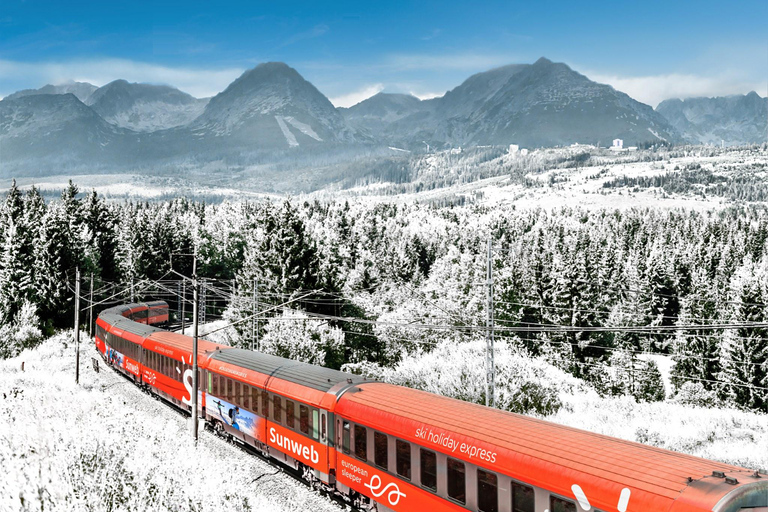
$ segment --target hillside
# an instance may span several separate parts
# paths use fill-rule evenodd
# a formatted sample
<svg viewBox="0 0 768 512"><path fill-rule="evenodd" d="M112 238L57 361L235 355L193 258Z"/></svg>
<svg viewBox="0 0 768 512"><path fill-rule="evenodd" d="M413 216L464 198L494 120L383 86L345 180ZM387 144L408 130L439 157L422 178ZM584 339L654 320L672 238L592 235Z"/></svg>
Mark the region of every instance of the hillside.
<svg viewBox="0 0 768 512"><path fill-rule="evenodd" d="M265 462L205 431L195 447L185 418L164 404L151 398L118 374L106 368L86 335L82 338L80 386L75 384L73 333L69 330L56 336L37 348L12 359L0 361L0 413L5 419L0 424L0 461L5 470L0 482L0 510L7 512L34 510L102 510L125 511L150 510L187 511L190 507L199 512L226 510L260 512L338 512L341 508ZM91 358L99 358L100 373L94 372Z"/></svg>

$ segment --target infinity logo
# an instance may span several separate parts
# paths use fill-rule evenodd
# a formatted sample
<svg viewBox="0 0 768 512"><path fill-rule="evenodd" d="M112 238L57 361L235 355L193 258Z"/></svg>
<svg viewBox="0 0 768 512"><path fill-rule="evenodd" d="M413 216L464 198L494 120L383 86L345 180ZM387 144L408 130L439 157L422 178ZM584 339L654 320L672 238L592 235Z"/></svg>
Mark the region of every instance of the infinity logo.
<svg viewBox="0 0 768 512"><path fill-rule="evenodd" d="M396 506L399 502L401 497L406 497L406 494L402 493L395 483L389 483L380 491L382 484L381 478L377 475L372 475L370 483L363 484L371 490L372 495L376 498L381 497L391 486L393 489L389 491L387 498L389 502L392 506Z"/></svg>

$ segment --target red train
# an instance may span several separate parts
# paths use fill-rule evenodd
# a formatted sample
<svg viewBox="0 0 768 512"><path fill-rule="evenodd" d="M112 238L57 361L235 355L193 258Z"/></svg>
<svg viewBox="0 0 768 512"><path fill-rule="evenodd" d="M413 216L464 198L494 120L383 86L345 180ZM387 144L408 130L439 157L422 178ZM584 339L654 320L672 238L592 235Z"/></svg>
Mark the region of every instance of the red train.
<svg viewBox="0 0 768 512"><path fill-rule="evenodd" d="M199 342L200 399L207 423L220 433L250 445L268 456L301 472L310 483L347 497L358 507L383 511L572 512L607 511L632 512L768 512L768 474L625 441L398 386L368 381L358 376L256 352L227 347L203 340ZM167 304L159 302L115 307L102 312L97 321L96 345L107 361L142 385L180 407L189 410L192 387L192 338L158 329L151 324L167 322Z"/></svg>

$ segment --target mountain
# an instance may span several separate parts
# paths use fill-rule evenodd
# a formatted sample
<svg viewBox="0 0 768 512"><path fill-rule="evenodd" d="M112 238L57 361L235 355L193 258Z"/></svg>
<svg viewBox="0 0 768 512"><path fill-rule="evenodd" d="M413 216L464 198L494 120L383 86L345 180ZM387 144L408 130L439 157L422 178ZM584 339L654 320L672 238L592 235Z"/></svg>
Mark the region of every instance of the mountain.
<svg viewBox="0 0 768 512"><path fill-rule="evenodd" d="M430 112L433 106L433 102L422 101L412 95L384 93L379 93L349 108L339 108L346 121L355 128L367 131L375 137L384 137L386 128L394 123L410 116Z"/></svg>
<svg viewBox="0 0 768 512"><path fill-rule="evenodd" d="M450 118L447 133L462 143L494 144L519 143L530 146L567 145L573 143L606 143L615 138L624 139L627 145L679 140L679 136L666 120L649 106L641 103L607 85L597 83L572 70L567 65L542 58L532 65L516 70L503 85L466 118Z"/></svg>
<svg viewBox="0 0 768 512"><path fill-rule="evenodd" d="M476 74L442 97L431 100L430 108L396 120L382 129L380 124L369 123L369 127L394 138L391 142L417 146L424 140L434 146L447 145L504 145L513 143L531 147L565 145L577 142L607 145L612 139L621 138L629 145L680 140L680 136L665 118L648 106L637 101L607 85L599 84L572 70L567 65L542 58L533 64L511 65Z"/></svg>
<svg viewBox="0 0 768 512"><path fill-rule="evenodd" d="M200 100L173 87L158 85L131 83L124 80L116 80L98 89L91 95L86 103L105 120L118 126L141 132L150 132L188 124L202 113L208 101L207 99Z"/></svg>
<svg viewBox="0 0 768 512"><path fill-rule="evenodd" d="M48 94L73 94L82 102L86 102L91 95L98 87L89 83L83 82L77 82L72 81L57 85L46 85L39 89L30 89L19 91L8 96L4 99L14 99L26 96Z"/></svg>
<svg viewBox="0 0 768 512"><path fill-rule="evenodd" d="M768 98L762 98L753 91L746 95L736 95L727 97L676 99L665 100L657 106L656 110L661 114L687 139L695 143L703 143L736 145L765 142L768 138Z"/></svg>
<svg viewBox="0 0 768 512"><path fill-rule="evenodd" d="M331 142L355 142L357 138L347 125L342 115L325 96L295 70L283 63L271 62L262 64L244 73L222 92L211 99L204 111L190 126L195 137L215 137L229 145L253 148L278 149L302 146L311 146Z"/></svg>
<svg viewBox="0 0 768 512"><path fill-rule="evenodd" d="M105 121L76 97L71 94L48 94L23 96L0 101L0 149L3 161L33 161L37 163L29 166L29 172L38 172L38 164L48 163L39 167L40 171L66 172L66 166L72 164L79 165L113 161L130 155L133 141L131 133L113 126Z"/></svg>
<svg viewBox="0 0 768 512"><path fill-rule="evenodd" d="M221 180L233 179L229 170L273 163L282 169L295 170L299 166L333 172L339 161L352 161L362 155L377 155L387 147L443 147L461 145L505 145L513 143L531 147L571 144L575 142L608 144L613 138L624 138L626 146L663 140L675 142L682 138L660 113L609 86L595 83L565 65L542 58L533 64L510 65L475 74L442 97L422 101L410 95L380 93L348 109L336 109L321 92L286 63L263 63L244 73L220 93L208 101L196 99L172 87L115 81L88 94L84 103L72 94L45 94L40 91L57 92L63 87L77 88L84 95L90 85L73 83L30 92L25 90L0 101L0 149L6 173L11 165L40 172L61 172L63 161L85 168L100 165L116 170L151 168L222 169Z"/></svg>

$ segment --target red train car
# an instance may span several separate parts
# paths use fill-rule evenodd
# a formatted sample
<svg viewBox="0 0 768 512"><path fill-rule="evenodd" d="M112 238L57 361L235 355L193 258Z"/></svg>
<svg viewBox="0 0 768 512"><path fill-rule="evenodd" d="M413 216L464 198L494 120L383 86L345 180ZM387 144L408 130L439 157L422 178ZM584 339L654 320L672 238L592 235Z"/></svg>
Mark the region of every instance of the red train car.
<svg viewBox="0 0 768 512"><path fill-rule="evenodd" d="M353 375L269 355L200 341L200 395L206 421L217 432L254 447L283 464L301 471L308 482L346 497L358 507L381 511L564 512L768 512L768 474L629 442L402 387L375 382ZM96 345L104 353L117 346L131 351L109 361L144 386L183 409L191 396L191 338L134 322L128 318L136 312L133 304L101 313Z"/></svg>

